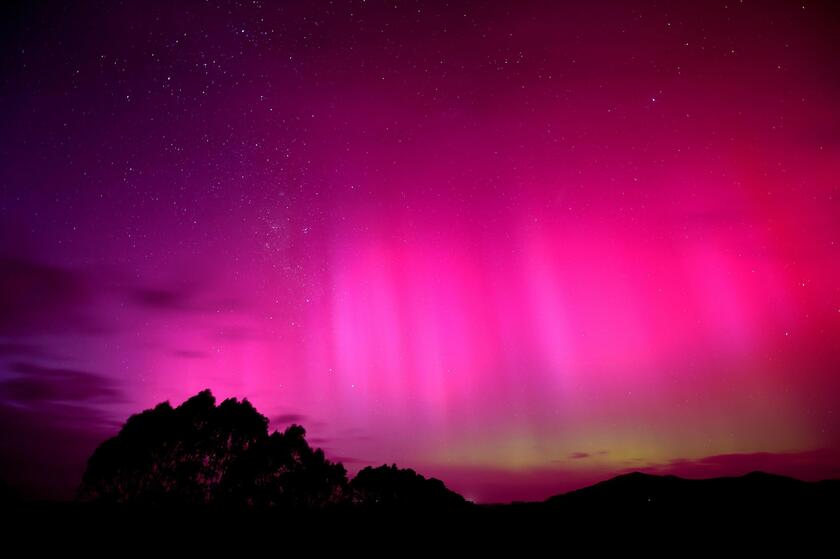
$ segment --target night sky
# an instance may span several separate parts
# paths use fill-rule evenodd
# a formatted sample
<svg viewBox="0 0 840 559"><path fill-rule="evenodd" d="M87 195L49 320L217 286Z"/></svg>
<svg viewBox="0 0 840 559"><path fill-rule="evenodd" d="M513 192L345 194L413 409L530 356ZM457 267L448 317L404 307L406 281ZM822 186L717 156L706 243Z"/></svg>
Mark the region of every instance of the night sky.
<svg viewBox="0 0 840 559"><path fill-rule="evenodd" d="M353 472L366 465L397 464L440 479L470 499L487 502L542 498L634 469L704 478L759 469L810 479L840 477L840 9L831 1L616 2L27 2L3 5L0 45L0 478L28 496L72 498L88 455L130 415L166 399L175 405L201 389L249 400L279 428L300 422L310 441Z"/></svg>

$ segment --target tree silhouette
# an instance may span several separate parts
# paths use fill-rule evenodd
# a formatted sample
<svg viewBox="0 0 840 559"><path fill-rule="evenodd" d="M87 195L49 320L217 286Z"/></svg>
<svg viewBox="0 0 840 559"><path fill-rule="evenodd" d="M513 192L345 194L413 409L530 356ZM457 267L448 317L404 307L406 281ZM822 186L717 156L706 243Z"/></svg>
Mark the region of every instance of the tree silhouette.
<svg viewBox="0 0 840 559"><path fill-rule="evenodd" d="M304 427L292 425L283 433L276 432L246 449L237 460L233 461L219 487L221 500L227 504L259 506L279 506L297 508L318 508L343 502L345 498L347 485L346 471L343 466L326 460L321 449L313 449L306 443Z"/></svg>
<svg viewBox="0 0 840 559"><path fill-rule="evenodd" d="M361 470L351 482L350 487L354 504L367 508L398 509L456 509L468 505L467 501L460 495L446 488L443 482L434 478L427 479L410 469L400 469L393 465L384 465L377 468L367 467Z"/></svg>
<svg viewBox="0 0 840 559"><path fill-rule="evenodd" d="M246 400L226 399L217 406L210 390L204 390L174 408L167 402L130 417L117 435L103 442L90 457L77 496L82 501L162 505L187 505L210 504L228 507L274 507L292 509L321 509L338 505L368 510L417 509L448 509L467 505L463 497L447 489L439 479L427 479L410 469L398 469L395 465L364 469L349 483L344 465L326 460L323 450L311 448L305 438L305 428L293 424L283 432L268 433L268 420Z"/></svg>
<svg viewBox="0 0 840 559"><path fill-rule="evenodd" d="M339 502L343 499L347 483L344 466L327 461L322 451L310 448L306 441L304 428L293 424L283 433L268 434L268 420L246 400L227 399L217 406L210 390L204 390L174 409L168 402L129 418L118 435L102 443L89 460L79 491L80 500L123 503L261 505L316 508Z"/></svg>

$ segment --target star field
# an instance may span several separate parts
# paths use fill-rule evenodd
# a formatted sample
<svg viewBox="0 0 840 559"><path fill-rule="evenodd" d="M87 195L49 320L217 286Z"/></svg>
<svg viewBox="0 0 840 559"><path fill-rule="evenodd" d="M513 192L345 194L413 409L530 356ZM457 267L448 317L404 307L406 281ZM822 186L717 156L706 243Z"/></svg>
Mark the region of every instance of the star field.
<svg viewBox="0 0 840 559"><path fill-rule="evenodd" d="M840 349L840 273L838 12L831 2L734 1L670 4L651 2L169 2L12 3L3 7L0 74L0 448L0 476L34 495L71 495L89 452L130 414L166 399L176 403L207 387L219 397L246 397L279 428L292 417L306 427L309 439L351 470L387 462L409 466L478 501L542 498L632 469L705 477L764 469L810 479L837 476L840 468Z"/></svg>

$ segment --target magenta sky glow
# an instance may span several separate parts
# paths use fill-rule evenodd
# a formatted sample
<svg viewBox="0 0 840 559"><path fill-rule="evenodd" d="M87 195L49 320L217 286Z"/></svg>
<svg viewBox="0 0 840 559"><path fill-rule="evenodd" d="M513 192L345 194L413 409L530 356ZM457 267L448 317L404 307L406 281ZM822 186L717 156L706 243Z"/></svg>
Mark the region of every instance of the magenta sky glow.
<svg viewBox="0 0 840 559"><path fill-rule="evenodd" d="M292 422L304 424L311 442L351 469L388 462L414 468L481 502L542 498L628 470L671 472L696 478L762 469L812 479L840 476L840 273L838 12L831 2L694 2L681 6L617 2L557 3L287 3L16 5L4 8L0 94L2 117L0 205L0 476L33 495L71 496L87 455L131 413L211 387L216 397L246 397L279 428Z"/></svg>

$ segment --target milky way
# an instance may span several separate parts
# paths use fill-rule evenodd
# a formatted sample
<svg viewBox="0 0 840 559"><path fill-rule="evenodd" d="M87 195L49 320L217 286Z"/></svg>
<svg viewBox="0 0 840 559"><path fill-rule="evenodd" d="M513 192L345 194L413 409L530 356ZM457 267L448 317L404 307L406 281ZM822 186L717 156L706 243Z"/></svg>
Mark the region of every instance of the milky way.
<svg viewBox="0 0 840 559"><path fill-rule="evenodd" d="M377 3L97 3L5 6L2 27L0 182L0 476L33 495L71 496L87 455L129 415L165 399L177 403L206 387L219 397L246 397L279 428L293 422L306 426L309 440L352 470L386 462L414 468L479 501L541 498L631 469L704 477L763 469L810 479L840 476L840 131L839 15L832 3L732 1L673 6L653 2Z"/></svg>

